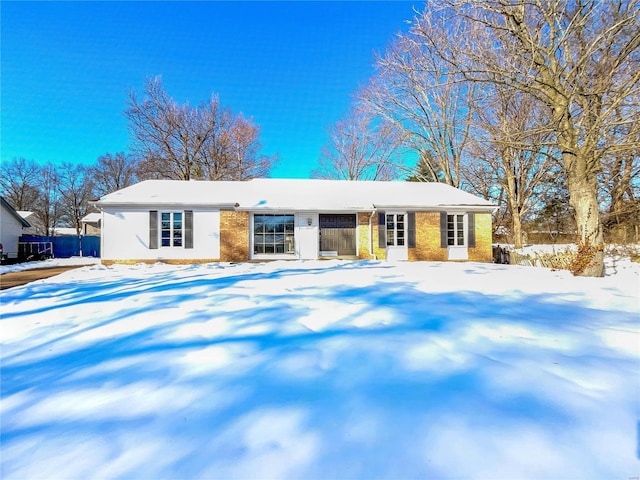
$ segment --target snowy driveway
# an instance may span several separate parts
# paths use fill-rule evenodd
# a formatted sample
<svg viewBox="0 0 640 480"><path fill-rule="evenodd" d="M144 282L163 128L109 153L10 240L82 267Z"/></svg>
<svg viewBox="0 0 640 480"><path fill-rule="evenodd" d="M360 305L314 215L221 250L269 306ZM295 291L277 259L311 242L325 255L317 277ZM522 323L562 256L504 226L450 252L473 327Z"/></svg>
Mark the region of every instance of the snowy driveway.
<svg viewBox="0 0 640 480"><path fill-rule="evenodd" d="M1 293L1 479L103 478L338 479L354 478L625 479L640 476L640 368L639 289L637 272L626 271L603 279L574 278L567 272L483 264L340 262L335 261L193 266L92 266Z"/></svg>

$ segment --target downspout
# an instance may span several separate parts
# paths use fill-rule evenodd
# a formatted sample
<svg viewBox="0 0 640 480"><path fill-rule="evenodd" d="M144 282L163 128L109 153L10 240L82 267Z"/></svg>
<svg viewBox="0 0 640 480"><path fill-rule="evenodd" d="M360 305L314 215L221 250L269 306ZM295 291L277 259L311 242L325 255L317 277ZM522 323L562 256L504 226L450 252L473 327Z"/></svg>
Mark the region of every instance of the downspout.
<svg viewBox="0 0 640 480"><path fill-rule="evenodd" d="M104 211L101 207L100 210L100 215L101 213L100 223L100 264L102 264L102 260L104 251L104 233L103 229L104 219Z"/></svg>
<svg viewBox="0 0 640 480"><path fill-rule="evenodd" d="M370 254L374 260L378 260L374 252L373 245L373 237L372 233L373 233L372 221L374 216L376 212L375 208L374 204L374 209L371 213L369 219L369 246Z"/></svg>

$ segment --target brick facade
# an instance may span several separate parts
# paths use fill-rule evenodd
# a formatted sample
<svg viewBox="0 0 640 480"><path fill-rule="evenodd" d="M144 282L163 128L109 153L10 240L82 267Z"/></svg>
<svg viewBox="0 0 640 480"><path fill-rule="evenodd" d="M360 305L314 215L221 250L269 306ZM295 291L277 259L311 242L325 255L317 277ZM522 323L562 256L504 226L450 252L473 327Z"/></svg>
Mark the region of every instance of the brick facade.
<svg viewBox="0 0 640 480"><path fill-rule="evenodd" d="M181 264L204 263L216 261L241 262L250 260L250 213L230 210L220 210L220 259L162 259L166 263ZM447 261L447 248L440 247L440 212L415 212L415 247L408 249L408 261ZM384 260L386 256L386 248L380 248L378 236L379 228L377 211L371 218L371 212L358 212L357 217L357 254L360 259L373 259ZM468 249L469 261L492 262L492 217L490 213L475 213L475 246ZM158 260L125 260L113 261L103 260L102 264L109 265L115 263L135 263L140 262L153 263ZM372 245L374 256L369 253Z"/></svg>
<svg viewBox="0 0 640 480"><path fill-rule="evenodd" d="M245 212L229 210L220 210L220 261L236 262L245 261L250 259L249 250L250 243L249 234L249 226L250 216L249 212Z"/></svg>
<svg viewBox="0 0 640 480"><path fill-rule="evenodd" d="M359 259L371 259L373 258L370 252L369 220L371 214L366 212L359 212L357 215L357 234L358 242L357 251Z"/></svg>
<svg viewBox="0 0 640 480"><path fill-rule="evenodd" d="M386 258L386 248L379 248L379 239L378 230L379 226L378 221L378 214L376 211L371 219L371 212L359 212L357 216L358 218L358 257L361 259L372 259L383 260ZM371 248L373 245L373 257L371 254ZM373 242L371 242L370 233L372 234ZM371 231L369 227L371 220Z"/></svg>
<svg viewBox="0 0 640 480"><path fill-rule="evenodd" d="M414 248L408 248L408 261L447 261L447 248L442 248L440 241L440 212L415 212L415 229L416 243ZM469 261L492 262L492 232L491 228L492 218L491 213L475 213L475 247L468 248ZM368 241L369 237L369 214L358 214L360 258L370 258ZM378 247L378 215L375 214L372 226L374 253L377 259L382 260L386 258L386 250Z"/></svg>
<svg viewBox="0 0 640 480"><path fill-rule="evenodd" d="M475 213L475 239L476 243L474 248L469 248L469 261L489 262L493 262L492 247L492 215L489 213Z"/></svg>
<svg viewBox="0 0 640 480"><path fill-rule="evenodd" d="M440 246L440 212L415 212L415 224L416 248L409 248L408 253L408 259L411 261L443 261L447 260L447 249Z"/></svg>

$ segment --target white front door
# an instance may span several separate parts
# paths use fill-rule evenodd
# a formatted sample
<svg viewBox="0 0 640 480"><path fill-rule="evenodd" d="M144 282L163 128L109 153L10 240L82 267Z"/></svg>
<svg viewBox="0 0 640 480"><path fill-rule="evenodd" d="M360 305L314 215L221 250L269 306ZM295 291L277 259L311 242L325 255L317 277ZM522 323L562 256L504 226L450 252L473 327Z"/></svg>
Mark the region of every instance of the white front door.
<svg viewBox="0 0 640 480"><path fill-rule="evenodd" d="M296 250L299 259L317 259L319 254L318 249L318 213L312 212L296 213L295 228Z"/></svg>
<svg viewBox="0 0 640 480"><path fill-rule="evenodd" d="M407 233L406 213L388 213L386 215L386 240L387 244L386 253L386 259L389 261L404 261L408 260Z"/></svg>
<svg viewBox="0 0 640 480"><path fill-rule="evenodd" d="M447 214L447 238L448 260L468 260L467 232L467 215L460 213L453 213L451 214Z"/></svg>

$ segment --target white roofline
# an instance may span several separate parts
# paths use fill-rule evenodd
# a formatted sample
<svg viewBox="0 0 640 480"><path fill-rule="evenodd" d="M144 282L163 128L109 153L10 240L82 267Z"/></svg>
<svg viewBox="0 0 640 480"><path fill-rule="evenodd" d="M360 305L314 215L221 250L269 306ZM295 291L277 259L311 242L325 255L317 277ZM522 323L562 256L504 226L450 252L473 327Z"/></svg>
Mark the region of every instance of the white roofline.
<svg viewBox="0 0 640 480"><path fill-rule="evenodd" d="M180 207L183 208L206 208L229 209L237 209L238 205L237 203L205 203L183 202L103 202L97 201L95 202L90 202L90 204L102 210L109 208L145 209L172 208Z"/></svg>

